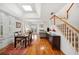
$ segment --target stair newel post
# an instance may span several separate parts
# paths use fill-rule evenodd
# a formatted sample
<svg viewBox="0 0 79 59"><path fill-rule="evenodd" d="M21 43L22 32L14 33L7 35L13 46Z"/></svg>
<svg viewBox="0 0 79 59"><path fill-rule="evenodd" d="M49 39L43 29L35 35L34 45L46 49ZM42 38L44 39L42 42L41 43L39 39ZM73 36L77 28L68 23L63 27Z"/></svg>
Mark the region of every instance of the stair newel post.
<svg viewBox="0 0 79 59"><path fill-rule="evenodd" d="M54 26L56 24L55 21L55 14L54 17Z"/></svg>

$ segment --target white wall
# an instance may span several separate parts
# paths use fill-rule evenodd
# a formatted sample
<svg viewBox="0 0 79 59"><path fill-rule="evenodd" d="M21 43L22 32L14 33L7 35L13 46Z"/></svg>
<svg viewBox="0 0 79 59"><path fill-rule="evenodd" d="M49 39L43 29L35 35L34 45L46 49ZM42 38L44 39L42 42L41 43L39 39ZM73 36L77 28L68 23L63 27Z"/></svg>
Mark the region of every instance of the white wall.
<svg viewBox="0 0 79 59"><path fill-rule="evenodd" d="M78 7L77 3L73 5L69 12L69 18L68 19L71 24L75 27L79 29L79 5ZM67 10L71 4L66 4L68 5L64 5L66 6L60 10L56 15L60 16L61 17L66 17L67 15L66 10L67 12Z"/></svg>
<svg viewBox="0 0 79 59"><path fill-rule="evenodd" d="M63 17L67 18L67 13L66 12L70 6L72 4L68 3L66 5L59 10L60 11L55 14L59 16L59 17Z"/></svg>
<svg viewBox="0 0 79 59"><path fill-rule="evenodd" d="M79 6L76 4L74 4L69 13L69 20L71 24L72 22L72 25L76 26L79 30Z"/></svg>
<svg viewBox="0 0 79 59"><path fill-rule="evenodd" d="M13 32L13 27L11 22L10 19L11 20L11 18L9 18L9 15L5 14L4 12L0 12L1 18L0 20L2 20L2 25L3 25L3 35L2 36L4 37L0 40L2 42L0 43L0 48L2 48L4 47L7 45L12 41L11 38L13 34L12 32ZM12 32L11 32L12 31Z"/></svg>
<svg viewBox="0 0 79 59"><path fill-rule="evenodd" d="M16 20L16 18L12 16L7 14L4 12L0 11L1 18L0 19L2 21L3 29L3 38L0 38L0 49L6 46L14 41L14 32L18 31L19 30L21 29L17 29L16 26L16 21L20 21L21 22L20 20Z"/></svg>

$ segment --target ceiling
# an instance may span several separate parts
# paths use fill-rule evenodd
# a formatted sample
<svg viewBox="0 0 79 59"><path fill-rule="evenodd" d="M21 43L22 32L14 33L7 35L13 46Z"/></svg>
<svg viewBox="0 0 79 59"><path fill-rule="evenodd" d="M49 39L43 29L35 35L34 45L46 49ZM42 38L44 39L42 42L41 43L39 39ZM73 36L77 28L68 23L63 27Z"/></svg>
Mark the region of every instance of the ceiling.
<svg viewBox="0 0 79 59"><path fill-rule="evenodd" d="M56 13L57 12L67 4L65 3L0 3L0 10L7 13L8 14L9 14L20 19L38 19L39 18L43 20L49 19L50 15L51 11L52 12ZM25 11L23 10L22 5L28 5L32 6L33 11L29 12L31 11Z"/></svg>

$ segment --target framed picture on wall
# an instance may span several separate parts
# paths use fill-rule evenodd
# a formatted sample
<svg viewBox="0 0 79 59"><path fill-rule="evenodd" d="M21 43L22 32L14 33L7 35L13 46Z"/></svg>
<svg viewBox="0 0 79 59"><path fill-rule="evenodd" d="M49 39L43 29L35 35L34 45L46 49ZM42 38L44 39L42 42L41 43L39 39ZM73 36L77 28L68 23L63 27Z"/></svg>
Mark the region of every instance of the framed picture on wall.
<svg viewBox="0 0 79 59"><path fill-rule="evenodd" d="M16 28L21 28L21 23L20 22L16 22Z"/></svg>

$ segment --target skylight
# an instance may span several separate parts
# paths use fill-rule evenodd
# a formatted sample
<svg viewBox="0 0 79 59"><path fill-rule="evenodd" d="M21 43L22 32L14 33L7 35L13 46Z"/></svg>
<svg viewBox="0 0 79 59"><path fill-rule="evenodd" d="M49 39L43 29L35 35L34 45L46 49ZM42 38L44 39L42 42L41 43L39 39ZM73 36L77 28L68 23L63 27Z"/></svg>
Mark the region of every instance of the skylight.
<svg viewBox="0 0 79 59"><path fill-rule="evenodd" d="M22 6L25 11L32 11L32 7L29 5L24 5Z"/></svg>

